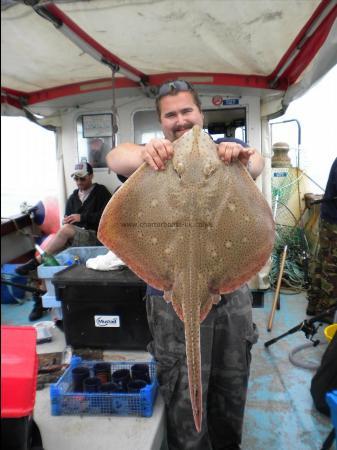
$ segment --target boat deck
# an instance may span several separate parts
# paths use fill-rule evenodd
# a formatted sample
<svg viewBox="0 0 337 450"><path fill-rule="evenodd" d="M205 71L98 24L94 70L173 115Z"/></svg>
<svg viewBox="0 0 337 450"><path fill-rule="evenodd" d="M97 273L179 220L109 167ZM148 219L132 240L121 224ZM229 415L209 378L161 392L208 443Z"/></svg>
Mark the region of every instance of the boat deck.
<svg viewBox="0 0 337 450"><path fill-rule="evenodd" d="M307 302L304 294L288 295L281 294L281 309L276 311L272 331L266 331L274 293L270 291L264 295L264 308L253 308L254 320L259 327L260 339L253 349L250 383L245 416L242 450L291 450L319 450L332 428L331 419L318 412L314 407L310 392L310 384L315 371L294 365L289 359L289 353L297 347L309 342L302 331L291 334L268 347L264 347L265 342L284 333L304 320ZM37 392L34 416L41 430L45 450L58 450L63 447L69 450L81 450L85 447L96 449L117 448L121 450L162 450L166 447L161 443L164 433L164 409L162 399L158 396L153 418L109 417L82 417L66 416L54 417L50 415L49 402L49 392L46 388ZM311 346L294 355L301 364L319 365L323 353L327 345L323 330L326 325L322 324L314 338L322 341L317 347ZM27 318L32 306L32 302L28 301L21 305L1 305L3 324L30 324ZM53 342L38 345L38 353L45 353L62 350L65 345L64 334L55 328ZM132 352L128 355L121 351L118 355L129 359L149 358L147 353ZM112 359L115 352L104 352L104 359ZM43 320L51 320L47 314Z"/></svg>

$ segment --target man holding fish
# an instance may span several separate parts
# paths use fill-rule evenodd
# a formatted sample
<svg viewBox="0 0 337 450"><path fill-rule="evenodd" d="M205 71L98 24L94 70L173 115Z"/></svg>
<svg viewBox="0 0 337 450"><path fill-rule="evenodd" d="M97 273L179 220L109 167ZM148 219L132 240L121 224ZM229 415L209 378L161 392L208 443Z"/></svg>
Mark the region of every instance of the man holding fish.
<svg viewBox="0 0 337 450"><path fill-rule="evenodd" d="M242 283L219 298L223 290L210 288L211 303L200 313L200 337L201 369L200 378L203 385L191 386L191 379L194 373L186 358L188 352L185 340L187 322L186 311L175 305L169 293L163 298L163 292L148 286L147 295L147 310L149 324L153 339L147 348L156 360L159 385L167 410L167 436L169 449L196 450L227 449L240 449L244 411L247 389L252 345L257 341L258 333L255 325L252 321L252 295L246 283ZM192 129L196 136L203 124L203 116L200 99L191 84L183 80L175 80L164 84L159 88L156 104L158 115L164 135L164 139L152 139L147 145L138 145L131 143L120 144L107 155L108 166L122 178L128 178L145 162L155 173L165 171L169 161L174 159L174 142ZM226 138L217 143L217 156L227 167L240 161L254 179L263 171L264 161L258 152L237 139ZM101 237L109 233L102 224ZM236 207L229 202L229 210ZM104 242L109 248L109 239ZM225 243L229 249L231 243ZM271 243L265 252L269 252ZM213 171L211 166L209 173Z"/></svg>

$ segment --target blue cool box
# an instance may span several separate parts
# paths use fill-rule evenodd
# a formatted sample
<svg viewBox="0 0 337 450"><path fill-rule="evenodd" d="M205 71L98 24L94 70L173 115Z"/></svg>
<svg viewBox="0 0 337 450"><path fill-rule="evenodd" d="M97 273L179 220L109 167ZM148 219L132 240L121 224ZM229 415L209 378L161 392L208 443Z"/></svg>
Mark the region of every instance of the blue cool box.
<svg viewBox="0 0 337 450"><path fill-rule="evenodd" d="M154 361L145 362L149 365L151 384L148 385L138 393L81 393L72 391L72 369L78 366L84 366L89 368L92 374L94 365L100 361L87 361L75 356L72 359L70 366L58 381L50 385L51 414L55 416L63 415L104 416L110 415L152 417L153 409L157 393L158 387L156 372L156 366ZM131 369L131 366L138 363L134 361L130 362L117 362L110 362L111 366L111 372L121 369ZM140 363L144 364L144 360Z"/></svg>
<svg viewBox="0 0 337 450"><path fill-rule="evenodd" d="M24 289L17 287L6 285L3 283L1 286L1 304L8 304L20 302L25 296L26 291ZM19 264L4 264L1 268L1 275L3 278L5 280L23 285L27 285L27 277L21 276L15 273L15 269L21 265Z"/></svg>
<svg viewBox="0 0 337 450"><path fill-rule="evenodd" d="M336 450L337 450L337 389L326 394L326 400L330 408L332 422L335 430L336 442Z"/></svg>

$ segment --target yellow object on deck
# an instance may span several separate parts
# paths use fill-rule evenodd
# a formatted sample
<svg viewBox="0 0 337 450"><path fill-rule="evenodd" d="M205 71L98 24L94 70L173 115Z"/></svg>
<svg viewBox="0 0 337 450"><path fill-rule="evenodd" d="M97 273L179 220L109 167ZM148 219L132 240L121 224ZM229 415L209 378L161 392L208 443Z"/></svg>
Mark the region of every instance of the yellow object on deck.
<svg viewBox="0 0 337 450"><path fill-rule="evenodd" d="M334 323L324 328L324 334L327 340L330 341L331 341L335 334L337 330L337 323Z"/></svg>

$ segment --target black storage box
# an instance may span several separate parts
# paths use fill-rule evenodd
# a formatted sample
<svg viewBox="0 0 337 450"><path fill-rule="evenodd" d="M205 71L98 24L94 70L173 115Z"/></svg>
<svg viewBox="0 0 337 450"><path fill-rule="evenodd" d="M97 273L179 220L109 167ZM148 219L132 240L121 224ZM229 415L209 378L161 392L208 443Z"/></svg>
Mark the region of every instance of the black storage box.
<svg viewBox="0 0 337 450"><path fill-rule="evenodd" d="M1 439L2 443L1 448L4 450L30 450L31 430L32 416L26 416L19 418L5 418L1 419Z"/></svg>
<svg viewBox="0 0 337 450"><path fill-rule="evenodd" d="M145 298L146 284L127 268L111 271L98 271L89 269L82 265L74 265L53 275L52 282L55 286L57 300L61 300L63 317L63 325L67 344L77 348L91 347L104 349L127 350L144 350L151 339L147 321Z"/></svg>

